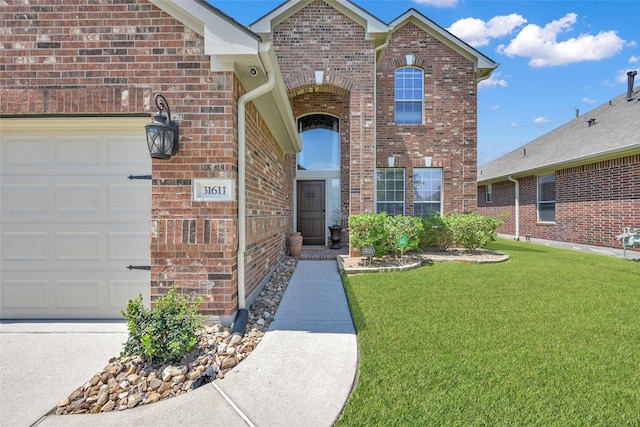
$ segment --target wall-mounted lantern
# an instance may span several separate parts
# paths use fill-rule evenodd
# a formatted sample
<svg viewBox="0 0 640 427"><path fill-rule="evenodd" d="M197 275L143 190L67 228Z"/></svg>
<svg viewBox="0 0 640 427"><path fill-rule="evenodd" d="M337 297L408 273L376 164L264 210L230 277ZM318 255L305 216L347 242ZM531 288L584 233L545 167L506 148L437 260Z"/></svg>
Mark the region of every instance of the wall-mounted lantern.
<svg viewBox="0 0 640 427"><path fill-rule="evenodd" d="M166 99L160 94L156 94L155 99L155 103L159 111L154 115L154 119L152 123L145 125L148 147L151 158L168 159L178 152L179 131L177 123L171 120L170 109ZM168 117L162 113L166 110Z"/></svg>

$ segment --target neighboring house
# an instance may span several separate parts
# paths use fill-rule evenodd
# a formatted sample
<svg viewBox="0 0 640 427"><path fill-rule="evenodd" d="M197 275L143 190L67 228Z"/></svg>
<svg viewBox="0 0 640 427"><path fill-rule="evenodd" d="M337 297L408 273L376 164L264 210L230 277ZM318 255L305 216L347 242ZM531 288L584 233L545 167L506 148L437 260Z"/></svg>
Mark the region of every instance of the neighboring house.
<svg viewBox="0 0 640 427"><path fill-rule="evenodd" d="M493 216L505 212L510 214L497 232L509 235L599 246L621 248L623 243L615 239L625 227L640 228L640 90L633 87L634 72L628 72L628 91L585 114L480 168L478 172L478 210L481 214Z"/></svg>
<svg viewBox="0 0 640 427"><path fill-rule="evenodd" d="M286 237L293 230L301 231L307 244L326 245L333 210L346 216L372 210L419 215L431 212L476 210L477 85L499 65L412 9L387 25L348 0L288 1L247 28L202 0L122 0L42 2L4 4L0 14L3 24L0 104L2 169L2 318L118 318L128 299L142 293L149 301L175 287L204 296L203 314L229 319L237 309L247 307L287 250ZM144 129L156 112L155 94L165 96L173 119L179 126L179 151L168 159L149 158Z"/></svg>

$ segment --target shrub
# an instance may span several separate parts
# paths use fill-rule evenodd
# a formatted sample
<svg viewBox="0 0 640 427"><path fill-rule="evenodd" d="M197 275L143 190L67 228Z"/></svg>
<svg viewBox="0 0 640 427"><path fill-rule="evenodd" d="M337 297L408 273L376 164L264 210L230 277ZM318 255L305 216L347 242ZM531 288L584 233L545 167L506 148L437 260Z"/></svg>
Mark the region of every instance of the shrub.
<svg viewBox="0 0 640 427"><path fill-rule="evenodd" d="M441 250L445 250L451 247L454 243L461 246L470 251L483 247L497 238L496 229L503 223L499 219L480 215L475 212L465 215L454 212L448 214L443 217L436 215L420 218L400 215L396 216L390 216L383 212L379 214L367 213L349 216L349 233L352 246L359 250L364 246L373 246L376 251L376 256L382 256L394 251L399 255L398 238L402 235L406 235L409 240L409 244L404 250L408 251L435 247Z"/></svg>
<svg viewBox="0 0 640 427"><path fill-rule="evenodd" d="M483 247L497 238L496 230L503 222L496 218L480 215L476 212L471 213L464 215L456 212L452 212L446 215L444 219L452 233L455 242L470 251Z"/></svg>
<svg viewBox="0 0 640 427"><path fill-rule="evenodd" d="M203 317L199 314L198 309L202 301L202 297L198 297L195 304L191 306L189 302L189 298L178 295L174 287L164 296L157 299L153 310L145 308L142 302L142 295L135 299L129 300L126 311L120 311L127 321L129 335L121 355L121 356L139 355L143 360L161 364L169 362L179 361L182 357L194 347L197 342L196 331L202 327Z"/></svg>
<svg viewBox="0 0 640 427"><path fill-rule="evenodd" d="M395 216L387 217L385 223L385 234L389 247L393 249L398 255L405 251L418 250L420 247L420 236L423 230L423 226L420 217L415 217L399 215ZM398 238L403 235L407 237L409 242L407 248L401 249L398 245Z"/></svg>
<svg viewBox="0 0 640 427"><path fill-rule="evenodd" d="M364 246L373 246L376 252L376 256L382 256L388 254L392 248L389 245L389 240L385 235L386 226L384 225L389 217L385 212L379 214L365 213L350 216L348 220L349 230L349 236L351 244L354 248L359 250Z"/></svg>
<svg viewBox="0 0 640 427"><path fill-rule="evenodd" d="M424 250L428 248L436 248L439 250L445 251L451 247L454 243L453 234L447 222L438 214L421 217L423 227L423 231L420 235L420 248Z"/></svg>

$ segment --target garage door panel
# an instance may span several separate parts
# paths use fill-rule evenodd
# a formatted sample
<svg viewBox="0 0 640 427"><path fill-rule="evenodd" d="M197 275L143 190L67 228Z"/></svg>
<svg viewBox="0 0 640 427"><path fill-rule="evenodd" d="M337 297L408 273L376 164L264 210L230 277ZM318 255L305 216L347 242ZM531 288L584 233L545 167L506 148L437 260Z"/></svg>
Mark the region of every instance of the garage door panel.
<svg viewBox="0 0 640 427"><path fill-rule="evenodd" d="M60 232L55 234L55 248L56 260L65 261L94 261L99 262L101 258L101 233L97 232L87 232L83 233L75 232Z"/></svg>
<svg viewBox="0 0 640 427"><path fill-rule="evenodd" d="M6 268L5 262L9 262L13 261L20 262L48 261L50 257L49 254L49 233L45 232L15 231L17 232L3 232L1 244L3 264Z"/></svg>
<svg viewBox="0 0 640 427"><path fill-rule="evenodd" d="M87 272L77 271L73 272L65 271L54 273L57 279L52 278L51 272L43 271L31 271L29 280L22 279L24 273L10 272L2 276L2 293L0 299L0 311L5 319L27 318L36 319L72 319L76 318L97 319L122 319L120 311L125 309L129 300L142 294L144 305L149 306L149 282L148 271L122 269L119 271L95 269Z"/></svg>
<svg viewBox="0 0 640 427"><path fill-rule="evenodd" d="M60 184L55 186L55 208L56 212L65 213L96 213L101 211L101 199L100 194L101 186L98 184Z"/></svg>
<svg viewBox="0 0 640 427"><path fill-rule="evenodd" d="M37 310L41 312L46 311L47 305L48 280L44 279L24 280L20 280L2 279L2 308L3 318L8 310L19 310L23 309L30 310Z"/></svg>
<svg viewBox="0 0 640 427"><path fill-rule="evenodd" d="M136 263L140 262L150 264L149 253L149 242L144 240L145 233L127 233L111 232L107 234L108 238L108 254L109 260L114 261L121 260L124 262Z"/></svg>
<svg viewBox="0 0 640 427"><path fill-rule="evenodd" d="M55 283L55 307L59 309L64 309L68 311L81 311L91 309L95 310L100 308L100 280L93 280L85 279L83 280L57 280Z"/></svg>
<svg viewBox="0 0 640 427"><path fill-rule="evenodd" d="M150 202L151 198L151 189L149 184L132 184L113 184L108 186L108 211L114 213L141 214L148 217L151 206Z"/></svg>
<svg viewBox="0 0 640 427"><path fill-rule="evenodd" d="M122 223L110 224L119 231L109 231L107 225L98 223L81 224L69 222L55 225L60 231L47 230L47 226L39 224L16 224L13 228L22 228L24 231L3 232L0 243L4 270L19 269L49 268L53 270L60 268L95 268L101 265L118 268L132 264L150 265L150 248L148 223Z"/></svg>
<svg viewBox="0 0 640 427"><path fill-rule="evenodd" d="M44 214L48 212L50 204L50 196L49 185L43 184L14 184L2 183L2 196L3 214L10 214L23 215Z"/></svg>
<svg viewBox="0 0 640 427"><path fill-rule="evenodd" d="M84 169L92 165L97 167L101 162L101 140L97 137L64 137L60 136L54 142L54 165L59 166L79 166Z"/></svg>
<svg viewBox="0 0 640 427"><path fill-rule="evenodd" d="M144 135L140 138L134 138L123 136L110 136L107 147L107 157L109 165L113 167L120 166L125 166L129 171L132 167L141 169L135 173L151 174L151 163L142 164L139 159L149 158L149 154Z"/></svg>
<svg viewBox="0 0 640 427"><path fill-rule="evenodd" d="M2 158L3 168L7 168L7 172L20 168L26 165L35 166L41 166L45 167L49 162L49 148L48 137L44 136L33 138L5 136L2 146Z"/></svg>
<svg viewBox="0 0 640 427"><path fill-rule="evenodd" d="M120 310L125 309L128 300L142 293L147 304L149 299L150 274L149 270L127 270L128 265L150 265L150 246L151 180L128 180L129 175L151 175L151 163L146 146L143 124L132 119L91 119L67 119L67 125L45 126L34 125L39 119L3 119L3 130L0 134L0 200L2 204L0 220L0 278L2 285L0 296L0 317L9 319L30 318L34 319L121 318Z"/></svg>
<svg viewBox="0 0 640 427"><path fill-rule="evenodd" d="M133 278L127 281L119 280L111 280L108 287L109 293L108 299L109 303L109 309L114 310L118 313L126 308L128 301L140 295L143 295L143 302L146 307L149 307L150 303L149 290L149 281L137 279ZM138 271L137 273L144 275L142 272ZM133 277L138 274L132 274ZM132 273L136 272L132 269Z"/></svg>
<svg viewBox="0 0 640 427"><path fill-rule="evenodd" d="M123 183L113 183L114 176L88 176L42 175L30 177L3 176L3 182L1 183L3 219L8 220L17 218L21 220L26 216L37 217L41 220L56 221L75 215L87 219L85 214L92 213L92 219L107 218L111 221L115 218L138 218L142 220L148 220L151 207L151 193L150 182L146 180L129 181L124 175L118 175L116 180ZM94 180L93 184L85 184L88 179Z"/></svg>

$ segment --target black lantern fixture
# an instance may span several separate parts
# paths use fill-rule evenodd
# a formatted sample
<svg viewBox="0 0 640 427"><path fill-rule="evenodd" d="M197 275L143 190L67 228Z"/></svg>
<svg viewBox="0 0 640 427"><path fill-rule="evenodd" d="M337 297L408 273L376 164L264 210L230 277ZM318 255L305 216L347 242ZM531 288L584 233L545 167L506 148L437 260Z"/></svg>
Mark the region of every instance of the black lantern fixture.
<svg viewBox="0 0 640 427"><path fill-rule="evenodd" d="M177 123L171 120L170 109L166 99L160 94L156 94L155 99L155 103L159 111L154 115L154 119L152 123L145 125L148 147L151 158L168 159L178 152L179 131ZM168 118L162 113L166 110Z"/></svg>

